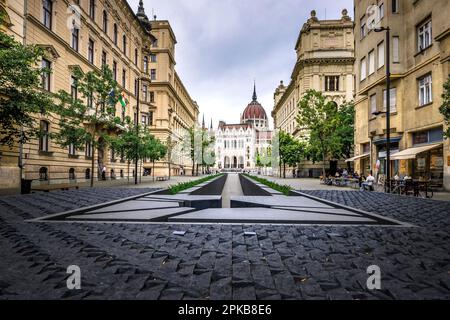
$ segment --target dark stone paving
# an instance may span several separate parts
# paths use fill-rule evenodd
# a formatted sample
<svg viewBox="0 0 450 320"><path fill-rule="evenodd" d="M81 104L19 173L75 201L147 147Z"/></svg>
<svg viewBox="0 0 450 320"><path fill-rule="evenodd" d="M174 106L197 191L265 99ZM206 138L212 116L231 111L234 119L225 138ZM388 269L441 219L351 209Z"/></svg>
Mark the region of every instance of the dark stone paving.
<svg viewBox="0 0 450 320"><path fill-rule="evenodd" d="M450 203L364 192L326 191L308 191L313 195L421 226L416 228L365 226L176 225L167 224L45 223L30 223L23 220L146 192L151 190L110 188L0 197L0 299L184 299L450 299ZM75 264L81 267L83 289L71 291L66 288L66 267ZM366 289L367 267L373 264L379 265L382 273L381 281L382 289L373 291ZM184 236L172 235L177 230L187 231ZM256 235L245 236L244 231L255 231Z"/></svg>

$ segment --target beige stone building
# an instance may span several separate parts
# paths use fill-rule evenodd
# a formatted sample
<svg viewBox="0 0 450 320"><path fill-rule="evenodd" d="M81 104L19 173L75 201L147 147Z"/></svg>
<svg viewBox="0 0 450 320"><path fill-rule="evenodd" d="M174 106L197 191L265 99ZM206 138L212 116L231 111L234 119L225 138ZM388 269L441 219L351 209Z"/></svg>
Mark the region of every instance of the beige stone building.
<svg viewBox="0 0 450 320"><path fill-rule="evenodd" d="M339 104L345 101L352 101L354 93L354 78L353 74L354 62L354 48L353 23L346 10L344 9L340 20L319 20L315 11L311 11L311 16L301 29L295 48L297 55L297 61L292 72L290 83L286 86L281 82L274 94L274 108L272 112L275 128L286 132L300 139L304 138L308 133L297 126L296 118L298 113L298 103L307 90L312 89L322 92L325 96ZM320 176L322 168L322 163L313 163L305 161L301 163L299 167L301 176ZM337 162L333 161L330 165L337 167Z"/></svg>
<svg viewBox="0 0 450 320"><path fill-rule="evenodd" d="M108 64L112 70L119 85L130 101L126 108L126 115L147 125L153 134L163 142L171 135L176 142L181 139L181 130L197 123L199 111L197 104L191 98L175 70L175 52L176 38L168 21L154 20L150 21L145 14L141 0L136 14L125 0L82 0L78 1L56 0L28 0L25 8L23 0L1 0L1 10L7 14L6 24L1 27L25 44L36 44L46 48L46 56L41 63L49 68L53 71L43 80L42 89L53 93L61 89L74 93L72 73L73 68L78 67L84 71L99 70L103 64ZM104 165L107 169L107 178L122 179L131 178L134 174L133 165L129 166L126 160L105 145L96 151L96 169L90 173L91 146L86 146L85 150L63 149L46 137L37 140L33 140L23 146L23 167L22 178L33 179L35 184L43 183L82 182L92 174L96 177L99 171ZM1 147L2 155L0 161L0 188L12 188L20 186L18 163L18 146L12 149ZM42 118L36 117L42 129L50 133L58 129L57 120L53 116ZM184 172L188 173L189 159L183 155L171 160L174 175L186 166ZM168 160L156 163L155 175L168 175ZM139 176L153 167L145 161L139 168ZM140 113L136 116L137 94L140 86ZM70 27L74 20L78 27L74 28Z"/></svg>
<svg viewBox="0 0 450 320"><path fill-rule="evenodd" d="M391 76L392 81L390 93L391 117L391 172L400 176L408 175L416 179L431 179L433 184L450 190L450 155L449 142L441 137L445 124L438 108L442 103L443 84L450 74L450 21L448 17L450 10L450 2L446 0L418 0L414 1L380 0L377 3L380 26L391 28L390 44ZM365 0L356 0L355 5L356 97L355 168L358 172L368 173L371 169L380 176L385 174L386 160L386 118L384 113L386 106L386 42L386 33L368 30L366 8L375 1Z"/></svg>

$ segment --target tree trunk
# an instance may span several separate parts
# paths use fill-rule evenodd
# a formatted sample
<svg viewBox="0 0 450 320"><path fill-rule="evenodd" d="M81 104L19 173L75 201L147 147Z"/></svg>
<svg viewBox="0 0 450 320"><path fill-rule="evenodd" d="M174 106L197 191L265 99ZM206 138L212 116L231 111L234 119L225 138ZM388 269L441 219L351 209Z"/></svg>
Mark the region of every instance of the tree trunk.
<svg viewBox="0 0 450 320"><path fill-rule="evenodd" d="M286 176L286 164L287 163L283 162L283 177L285 180Z"/></svg>
<svg viewBox="0 0 450 320"><path fill-rule="evenodd" d="M155 162L153 159L152 170L152 176L154 182L155 180Z"/></svg>
<svg viewBox="0 0 450 320"><path fill-rule="evenodd" d="M92 155L91 164L91 170L90 185L91 189L94 185L94 178L95 160L95 149L94 145L95 137L95 129L92 137L91 146L92 152L91 157Z"/></svg>
<svg viewBox="0 0 450 320"><path fill-rule="evenodd" d="M192 176L195 176L195 161L193 161L192 164L192 174L191 172Z"/></svg>
<svg viewBox="0 0 450 320"><path fill-rule="evenodd" d="M326 166L325 162L326 164L326 159L325 159L326 157L324 152L323 155L323 159L322 163L323 171L323 177L326 177Z"/></svg>
<svg viewBox="0 0 450 320"><path fill-rule="evenodd" d="M127 178L128 176L128 181L129 183L129 179L130 167L130 162L128 159L128 171Z"/></svg>
<svg viewBox="0 0 450 320"><path fill-rule="evenodd" d="M172 179L171 178L171 160L170 158L172 157L169 157L168 164L169 173L168 176L168 180Z"/></svg>

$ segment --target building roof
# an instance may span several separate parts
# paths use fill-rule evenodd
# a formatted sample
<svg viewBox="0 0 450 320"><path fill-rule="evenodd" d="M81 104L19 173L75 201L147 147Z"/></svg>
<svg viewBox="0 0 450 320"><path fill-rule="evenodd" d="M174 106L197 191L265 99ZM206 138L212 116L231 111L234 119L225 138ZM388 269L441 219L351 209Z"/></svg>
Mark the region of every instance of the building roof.
<svg viewBox="0 0 450 320"><path fill-rule="evenodd" d="M257 101L256 86L255 84L252 98L252 102L249 103L242 114L241 121L244 122L247 120L256 120L260 119L263 120L267 120L267 115L264 109L261 104Z"/></svg>

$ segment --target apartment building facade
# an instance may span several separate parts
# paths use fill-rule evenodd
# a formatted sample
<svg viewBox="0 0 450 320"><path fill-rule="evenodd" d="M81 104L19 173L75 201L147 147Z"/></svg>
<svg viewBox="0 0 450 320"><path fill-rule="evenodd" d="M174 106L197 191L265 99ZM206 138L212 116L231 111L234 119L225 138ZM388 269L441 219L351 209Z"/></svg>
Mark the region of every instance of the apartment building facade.
<svg viewBox="0 0 450 320"><path fill-rule="evenodd" d="M386 171L386 54L390 54L391 79L390 100L390 137L391 161L390 166L392 175L411 176L415 179L431 180L433 185L450 189L450 154L449 143L442 135L445 125L443 117L439 111L442 100L443 85L450 73L450 21L447 16L450 11L450 2L443 0L418 0L412 1L390 0L379 0L375 3L369 0L355 0L356 99L355 152L355 170L367 175L371 169L377 175L384 175ZM386 36L385 32L376 32L368 28L367 16L366 12L368 7L375 4L377 7L380 27L390 27L390 52L386 53Z"/></svg>
<svg viewBox="0 0 450 320"><path fill-rule="evenodd" d="M61 89L71 92L75 92L73 73L74 68L79 68L84 72L101 69L102 65L106 64L111 68L115 79L126 96L129 102L125 109L125 115L147 126L153 134L163 142L170 136L179 137L180 128L188 128L197 123L199 110L197 104L191 98L175 70L175 51L176 39L168 20L148 20L141 0L136 14L125 0L29 0L25 1L11 0L1 0L2 11L6 13L6 23L2 28L25 44L35 44L43 47L46 52L41 65L53 71L44 78L41 89L53 94ZM134 170L124 158L117 154L105 144L96 150L96 169L90 173L92 146L86 145L85 150L64 149L44 135L44 139L35 139L22 146L22 179L33 179L36 184L57 183L72 181L79 182L88 179L93 173L96 178L103 167L107 168L106 178L125 179L134 177ZM1 179L0 188L14 188L20 186L20 175L18 167L19 146L13 148L1 147L0 172ZM58 130L57 120L53 114L45 118L35 115L42 131L50 133ZM178 174L179 170L189 163L189 157L181 156L172 160L172 174ZM168 159L155 164L155 175L168 175ZM153 169L152 165L144 161L139 167L138 176ZM136 115L138 90L140 90L139 113Z"/></svg>
<svg viewBox="0 0 450 320"><path fill-rule="evenodd" d="M282 130L299 139L306 139L308 133L297 125L296 119L298 112L298 103L305 93L311 89L322 92L327 97L339 105L345 101L352 101L354 93L354 49L353 22L349 16L347 10L343 9L341 19L331 20L319 20L315 11L311 11L311 16L303 26L299 34L295 48L297 56L297 60L292 73L290 81L286 87L282 80L274 92L274 107L272 113L275 129ZM300 176L319 176L322 171L322 163L313 163L309 161L304 161L299 164ZM335 160L332 165L336 168L338 164ZM331 166L327 162L326 167Z"/></svg>

